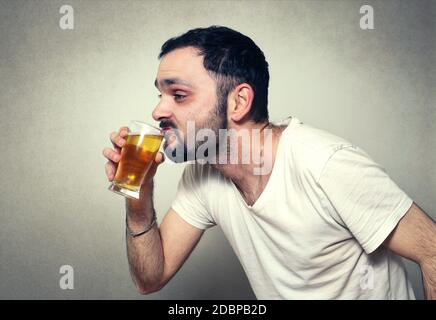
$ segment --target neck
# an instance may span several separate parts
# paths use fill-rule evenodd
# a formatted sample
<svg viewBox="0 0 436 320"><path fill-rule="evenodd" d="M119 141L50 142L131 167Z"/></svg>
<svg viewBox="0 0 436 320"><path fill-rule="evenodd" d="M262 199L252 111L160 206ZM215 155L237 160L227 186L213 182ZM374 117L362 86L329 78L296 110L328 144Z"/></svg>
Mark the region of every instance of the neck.
<svg viewBox="0 0 436 320"><path fill-rule="evenodd" d="M251 204L255 202L263 190L270 176L276 155L276 151L281 132L283 128L277 127L267 122L259 124L254 124L236 129L234 129L238 140L233 140L233 145L231 137L227 139L227 145L226 152L220 153L218 163L213 166L225 176L231 179L245 199L247 203Z"/></svg>

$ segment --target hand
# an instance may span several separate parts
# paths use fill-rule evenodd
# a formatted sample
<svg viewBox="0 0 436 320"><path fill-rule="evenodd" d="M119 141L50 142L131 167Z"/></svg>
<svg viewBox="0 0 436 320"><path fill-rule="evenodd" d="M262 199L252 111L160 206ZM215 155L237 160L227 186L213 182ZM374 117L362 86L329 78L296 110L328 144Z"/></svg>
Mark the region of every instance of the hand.
<svg viewBox="0 0 436 320"><path fill-rule="evenodd" d="M127 136L129 132L128 127L121 127L118 132L112 132L110 135L110 139L114 149L108 148L104 148L103 153L104 157L108 160L105 166L105 171L107 177L110 182L114 179L119 162L121 158L121 148L125 145ZM158 165L164 162L165 159L163 154L160 152L158 152L151 167L150 168L142 184L150 184L157 170Z"/></svg>

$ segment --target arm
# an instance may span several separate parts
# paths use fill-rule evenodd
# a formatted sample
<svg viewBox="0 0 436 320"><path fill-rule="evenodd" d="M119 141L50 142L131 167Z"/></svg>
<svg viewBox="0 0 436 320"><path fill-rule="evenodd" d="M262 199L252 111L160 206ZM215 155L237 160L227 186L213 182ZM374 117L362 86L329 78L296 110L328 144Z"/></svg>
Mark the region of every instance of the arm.
<svg viewBox="0 0 436 320"><path fill-rule="evenodd" d="M159 229L156 225L146 233L135 238L127 234L126 242L131 276L140 294L147 294L161 289L176 273L195 247L204 231L192 226L180 218L173 209L169 209ZM141 187L140 200L126 199L126 219L130 230L136 234L151 224L154 210L152 197L153 187L153 178L159 165L164 161L164 156L159 152L156 156L155 160L148 172ZM123 127L117 132L113 132L110 137L114 149L105 148L102 153L108 160L105 167L106 174L109 181L113 181L120 157L121 149L125 142L125 138L128 134L128 127Z"/></svg>
<svg viewBox="0 0 436 320"><path fill-rule="evenodd" d="M138 290L142 294L148 294L160 290L175 274L180 268L195 247L202 235L204 231L194 227L186 222L173 210L169 209L159 228L155 227L145 234L135 238L127 235L127 248L129 265L132 278ZM152 193L152 185L147 188L143 188L146 198L140 202L146 205L141 208L137 200L126 200L126 211L129 228L134 232L138 232L151 223L153 210Z"/></svg>
<svg viewBox="0 0 436 320"><path fill-rule="evenodd" d="M412 260L419 264L422 272L423 282L426 299L436 300L436 225L434 221L414 203L411 207L388 237L384 242L384 246L396 253L404 257Z"/></svg>

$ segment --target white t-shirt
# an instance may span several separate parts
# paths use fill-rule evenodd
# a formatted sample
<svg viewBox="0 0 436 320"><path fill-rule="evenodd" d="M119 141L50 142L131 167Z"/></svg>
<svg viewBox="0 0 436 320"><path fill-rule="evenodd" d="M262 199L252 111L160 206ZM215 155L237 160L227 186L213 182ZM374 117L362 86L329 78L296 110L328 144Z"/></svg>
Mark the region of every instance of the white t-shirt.
<svg viewBox="0 0 436 320"><path fill-rule="evenodd" d="M209 164L188 164L184 170L172 208L186 221L197 228L204 229L217 225L221 227L244 268L257 299L415 299L414 293L401 258L380 246L411 206L412 201L389 177L384 169L372 160L366 152L343 139L327 132L304 124L295 117L290 117L278 143L275 161L270 177L264 190L253 206L247 205L234 183Z"/></svg>

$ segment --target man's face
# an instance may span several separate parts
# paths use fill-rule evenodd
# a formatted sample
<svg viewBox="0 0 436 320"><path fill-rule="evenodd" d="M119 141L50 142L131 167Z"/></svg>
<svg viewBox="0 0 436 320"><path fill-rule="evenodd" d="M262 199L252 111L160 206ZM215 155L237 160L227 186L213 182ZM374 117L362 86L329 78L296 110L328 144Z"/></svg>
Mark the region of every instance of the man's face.
<svg viewBox="0 0 436 320"><path fill-rule="evenodd" d="M160 126L163 130L165 134L165 140L164 149L169 157L176 148L182 148L185 155L188 153L186 141L188 120L195 122L195 132L203 128L209 128L216 132L221 128L225 128L226 124L226 118L225 111L222 115L217 112L219 108L216 87L216 82L209 73L203 66L203 57L199 55L197 50L192 47L187 47L172 51L162 57L159 66L155 83L160 93L160 101L153 112L153 117L156 121L160 121ZM201 141L195 144L194 154Z"/></svg>

